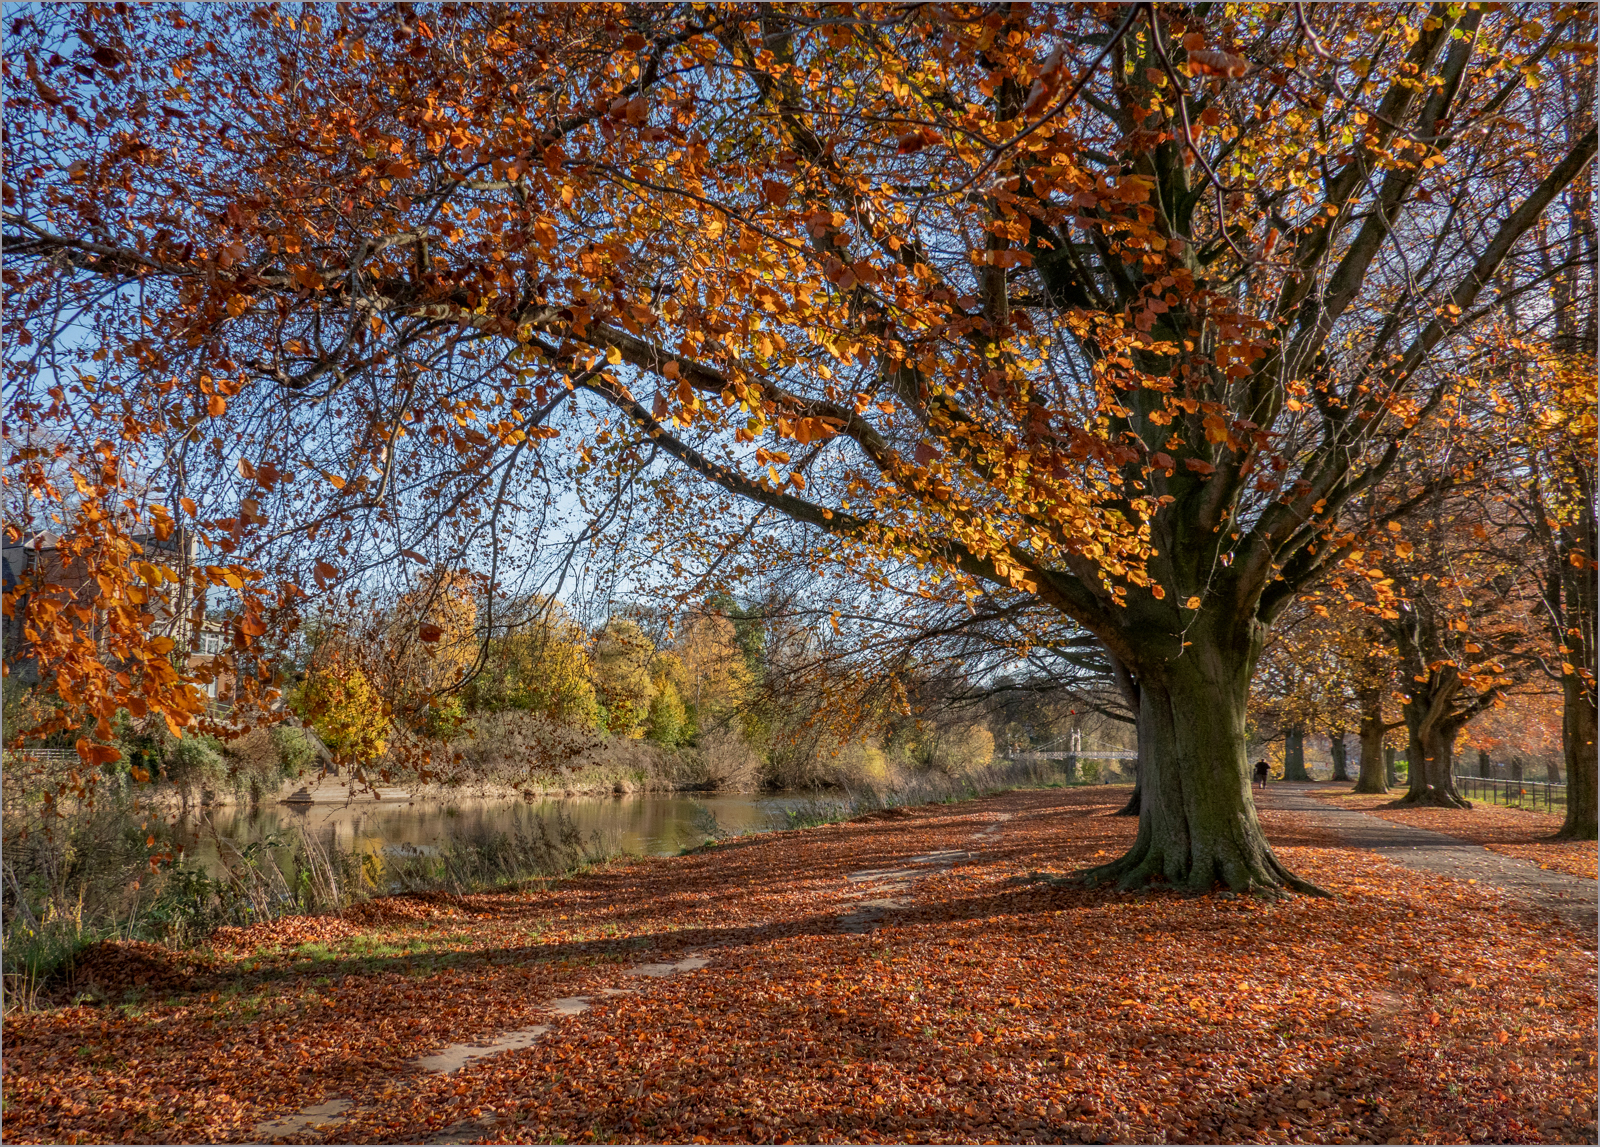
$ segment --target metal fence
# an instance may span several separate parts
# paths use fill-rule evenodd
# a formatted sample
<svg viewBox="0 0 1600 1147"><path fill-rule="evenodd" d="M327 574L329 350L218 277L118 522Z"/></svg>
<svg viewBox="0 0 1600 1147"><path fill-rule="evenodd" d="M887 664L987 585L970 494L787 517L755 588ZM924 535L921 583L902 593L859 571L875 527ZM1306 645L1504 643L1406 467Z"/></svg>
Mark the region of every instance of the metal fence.
<svg viewBox="0 0 1600 1147"><path fill-rule="evenodd" d="M30 761L38 763L57 764L78 764L81 758L75 749L49 749L25 748L14 752L6 752L7 759L22 762Z"/></svg>
<svg viewBox="0 0 1600 1147"><path fill-rule="evenodd" d="M1136 750L1109 749L1091 749L1072 751L1048 751L1022 752L1011 754L1008 759L1015 761L1057 760L1136 760L1138 755Z"/></svg>
<svg viewBox="0 0 1600 1147"><path fill-rule="evenodd" d="M1537 781L1454 775L1453 780L1458 791L1466 798L1484 800L1494 804L1521 808L1554 810L1557 804L1566 809L1566 784Z"/></svg>

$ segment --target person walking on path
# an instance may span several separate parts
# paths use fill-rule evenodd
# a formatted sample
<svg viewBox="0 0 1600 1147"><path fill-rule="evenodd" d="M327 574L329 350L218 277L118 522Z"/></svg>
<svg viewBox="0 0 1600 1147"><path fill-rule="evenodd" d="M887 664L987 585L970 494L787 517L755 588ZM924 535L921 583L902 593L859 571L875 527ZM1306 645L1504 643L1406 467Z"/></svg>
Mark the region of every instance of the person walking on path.
<svg viewBox="0 0 1600 1147"><path fill-rule="evenodd" d="M1269 762L1265 759L1261 759L1256 762L1254 768L1254 784L1259 786L1264 790L1267 784L1269 772Z"/></svg>

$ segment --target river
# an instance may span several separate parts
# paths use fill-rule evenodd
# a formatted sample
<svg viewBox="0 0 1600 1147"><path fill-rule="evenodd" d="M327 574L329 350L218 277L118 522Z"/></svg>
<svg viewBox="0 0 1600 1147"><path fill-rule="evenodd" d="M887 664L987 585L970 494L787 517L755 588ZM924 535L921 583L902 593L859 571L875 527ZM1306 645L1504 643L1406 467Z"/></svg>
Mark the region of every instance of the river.
<svg viewBox="0 0 1600 1147"><path fill-rule="evenodd" d="M303 827L334 849L380 855L390 852L430 851L456 835L527 832L535 819L544 820L553 837L558 815L573 822L586 842L597 842L601 851L620 851L638 855L670 855L700 844L718 831L739 834L785 827L785 811L813 803L810 794L671 794L559 797L538 800L464 797L447 801L354 801L344 804L222 806L182 820L178 825L189 859L215 871L219 864L217 835L242 845L276 834L287 841Z"/></svg>

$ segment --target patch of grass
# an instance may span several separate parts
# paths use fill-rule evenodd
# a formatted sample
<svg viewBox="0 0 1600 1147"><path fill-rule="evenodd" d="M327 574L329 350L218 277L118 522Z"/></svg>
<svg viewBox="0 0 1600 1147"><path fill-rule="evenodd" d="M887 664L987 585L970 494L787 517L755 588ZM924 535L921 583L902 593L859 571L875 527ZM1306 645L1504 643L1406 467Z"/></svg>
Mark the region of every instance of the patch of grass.
<svg viewBox="0 0 1600 1147"><path fill-rule="evenodd" d="M391 858L386 866L370 855L340 852L331 843L302 830L293 841L271 837L243 844L219 838L217 844L228 870L220 876L179 864L145 880L145 897L124 906L82 897L70 904L56 893L8 901L4 933L3 1009L29 1011L43 1005L46 991L84 948L104 939L146 939L178 947L207 948L207 939L220 925L247 926L283 916L337 912L382 891L517 892L547 888L552 880L591 871L617 855L597 834L586 838L560 809L553 822L534 813L505 833L474 826L457 827L438 851ZM431 924L410 931L402 944L392 933L340 941L264 947L233 965L238 975L257 975L263 961L300 967L354 964L366 970L403 957L420 945L472 947L478 938L457 928ZM63 840L52 847L69 850L82 842ZM529 935L541 936L541 923Z"/></svg>
<svg viewBox="0 0 1600 1147"><path fill-rule="evenodd" d="M374 957L399 957L409 954L411 950L410 944L398 942L388 942L362 937L352 938L348 947L352 955Z"/></svg>
<svg viewBox="0 0 1600 1147"><path fill-rule="evenodd" d="M3 985L4 1011L29 1011L36 1008L47 985L60 969L69 967L78 954L103 937L101 929L85 927L81 913L63 914L48 911L43 921L25 921L13 918L4 934L4 973L0 980Z"/></svg>

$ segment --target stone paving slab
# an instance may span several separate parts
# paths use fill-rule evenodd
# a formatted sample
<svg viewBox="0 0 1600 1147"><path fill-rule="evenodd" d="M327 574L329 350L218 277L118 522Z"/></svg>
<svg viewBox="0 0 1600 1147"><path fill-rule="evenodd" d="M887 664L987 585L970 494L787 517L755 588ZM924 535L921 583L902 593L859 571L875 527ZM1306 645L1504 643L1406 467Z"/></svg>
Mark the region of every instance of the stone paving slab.
<svg viewBox="0 0 1600 1147"><path fill-rule="evenodd" d="M553 1029L553 1024L538 1024L472 1042L453 1044L411 1061L411 1066L425 1073L450 1073L484 1058L529 1047ZM334 1097L290 1114L256 1124L252 1131L258 1139L271 1140L314 1131L343 1121L352 1104L345 1097ZM712 961L706 956L691 953L675 961L640 964L620 971L621 975L659 979L704 968ZM487 1133L479 1124L468 1122L447 1127L428 1143L468 1143L481 1141ZM590 1010L590 996L553 998L545 1005L555 1017L574 1017ZM636 988L605 987L599 993L607 996L636 994Z"/></svg>

